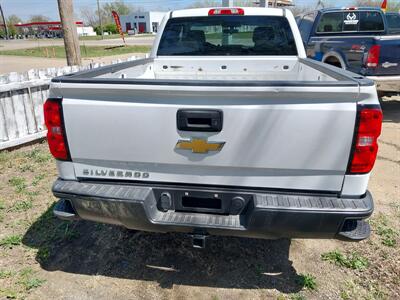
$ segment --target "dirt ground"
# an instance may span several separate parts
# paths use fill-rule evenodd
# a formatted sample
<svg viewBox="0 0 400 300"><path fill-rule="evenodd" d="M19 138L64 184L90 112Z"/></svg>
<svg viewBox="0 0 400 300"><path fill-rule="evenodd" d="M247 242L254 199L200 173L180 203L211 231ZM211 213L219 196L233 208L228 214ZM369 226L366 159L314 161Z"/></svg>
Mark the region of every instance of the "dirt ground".
<svg viewBox="0 0 400 300"><path fill-rule="evenodd" d="M48 153L46 143L27 146L14 151L0 153L0 298L57 299L295 299L400 299L400 98L389 98L382 102L384 121L378 158L369 186L375 201L375 212L370 221L373 231L370 239L355 244L332 240L264 240L224 237L210 237L207 241L207 248L202 250L191 248L189 238L182 234L161 234L130 231L120 227L81 221L72 223L61 221L53 217L51 210L56 200L49 191L57 173L54 162Z"/></svg>

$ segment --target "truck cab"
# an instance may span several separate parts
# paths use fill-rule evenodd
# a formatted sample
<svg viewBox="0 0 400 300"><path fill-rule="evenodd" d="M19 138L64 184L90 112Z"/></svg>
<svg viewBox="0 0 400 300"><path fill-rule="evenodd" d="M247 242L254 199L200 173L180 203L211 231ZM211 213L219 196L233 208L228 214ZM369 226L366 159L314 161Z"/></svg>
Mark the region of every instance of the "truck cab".
<svg viewBox="0 0 400 300"><path fill-rule="evenodd" d="M379 8L362 8L353 7L349 8L333 8L317 10L297 16L296 19L308 57L344 69L366 76L374 80L380 93L395 94L400 91L400 37L392 34L393 30L388 27L389 19L393 24L392 16L388 19Z"/></svg>

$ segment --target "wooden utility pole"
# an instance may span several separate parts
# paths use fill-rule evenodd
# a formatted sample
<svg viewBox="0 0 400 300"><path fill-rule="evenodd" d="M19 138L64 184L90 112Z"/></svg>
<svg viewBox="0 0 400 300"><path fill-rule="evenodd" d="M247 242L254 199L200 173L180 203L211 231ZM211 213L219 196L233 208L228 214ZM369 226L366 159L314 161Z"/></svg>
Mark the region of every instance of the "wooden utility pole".
<svg viewBox="0 0 400 300"><path fill-rule="evenodd" d="M101 13L100 7L99 0L97 0L98 15L99 19L99 24L101 32L102 39L104 39L104 33L102 24Z"/></svg>
<svg viewBox="0 0 400 300"><path fill-rule="evenodd" d="M72 0L58 0L59 11L63 33L64 38L64 42L67 60L67 64L70 66L75 65L81 65L81 60L80 49L78 37L73 11L73 5Z"/></svg>
<svg viewBox="0 0 400 300"><path fill-rule="evenodd" d="M1 6L1 3L0 6L0 10L4 25L6 38L7 40L9 39L9 35L8 28L5 17L4 16L3 10Z"/></svg>

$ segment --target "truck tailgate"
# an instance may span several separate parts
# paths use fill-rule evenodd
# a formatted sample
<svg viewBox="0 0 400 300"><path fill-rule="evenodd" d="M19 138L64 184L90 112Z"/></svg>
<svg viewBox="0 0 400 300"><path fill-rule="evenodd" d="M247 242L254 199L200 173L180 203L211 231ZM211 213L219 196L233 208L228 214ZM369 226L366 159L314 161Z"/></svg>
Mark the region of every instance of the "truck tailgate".
<svg viewBox="0 0 400 300"><path fill-rule="evenodd" d="M63 99L63 111L68 142L75 173L78 178L194 184L325 191L337 192L341 189L350 154L356 117L356 101L359 90L357 86L327 87L290 87L180 86L154 86L111 84L107 85L91 84L67 84L59 86ZM220 132L181 131L177 129L177 113L178 109L206 109L223 111L223 126ZM206 143L221 143L222 147L219 151L211 150L207 153L194 153L189 149L176 148L178 141L189 141L199 139Z"/></svg>

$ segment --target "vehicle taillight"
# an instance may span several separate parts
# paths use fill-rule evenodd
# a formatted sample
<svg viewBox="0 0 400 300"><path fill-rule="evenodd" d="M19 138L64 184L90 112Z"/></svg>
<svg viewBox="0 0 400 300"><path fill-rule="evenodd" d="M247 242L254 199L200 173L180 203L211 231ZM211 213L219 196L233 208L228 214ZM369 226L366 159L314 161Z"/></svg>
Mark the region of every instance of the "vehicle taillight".
<svg viewBox="0 0 400 300"><path fill-rule="evenodd" d="M380 108L362 108L359 112L359 118L355 140L353 154L349 168L349 173L352 174L369 173L373 167L377 156L378 148L377 140L381 132L382 120L383 116Z"/></svg>
<svg viewBox="0 0 400 300"><path fill-rule="evenodd" d="M208 15L244 15L244 9L240 8L216 8L214 9L210 9L208 13Z"/></svg>
<svg viewBox="0 0 400 300"><path fill-rule="evenodd" d="M63 119L61 105L61 99L47 99L44 105L44 117L46 126L48 130L47 136L49 147L51 153L56 159L65 160L69 160L69 153L67 145L66 138L63 125Z"/></svg>
<svg viewBox="0 0 400 300"><path fill-rule="evenodd" d="M368 53L367 61L366 62L366 66L370 68L375 68L377 67L379 63L380 51L380 45L373 45L370 49Z"/></svg>

